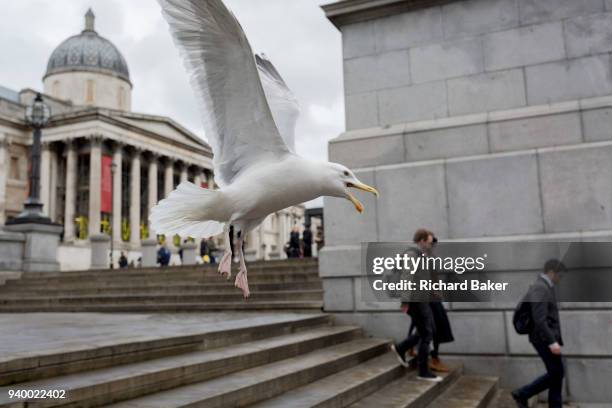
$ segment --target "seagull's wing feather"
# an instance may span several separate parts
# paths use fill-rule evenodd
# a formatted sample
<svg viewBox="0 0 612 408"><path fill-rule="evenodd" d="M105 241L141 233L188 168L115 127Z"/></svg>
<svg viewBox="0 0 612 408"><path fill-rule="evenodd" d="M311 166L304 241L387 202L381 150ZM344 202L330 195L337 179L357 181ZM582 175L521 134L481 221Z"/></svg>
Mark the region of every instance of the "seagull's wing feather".
<svg viewBox="0 0 612 408"><path fill-rule="evenodd" d="M257 55L256 58L257 65L266 97L272 113L273 118L281 135L285 142L292 152L295 152L295 128L300 112L299 104L293 92L291 91L270 60L263 55Z"/></svg>
<svg viewBox="0 0 612 408"><path fill-rule="evenodd" d="M228 184L255 163L277 160L290 152L280 135L275 124L262 87L253 53L239 22L220 0L158 0L161 5L175 42L182 54L200 103L207 137L213 149L216 182L222 186Z"/></svg>

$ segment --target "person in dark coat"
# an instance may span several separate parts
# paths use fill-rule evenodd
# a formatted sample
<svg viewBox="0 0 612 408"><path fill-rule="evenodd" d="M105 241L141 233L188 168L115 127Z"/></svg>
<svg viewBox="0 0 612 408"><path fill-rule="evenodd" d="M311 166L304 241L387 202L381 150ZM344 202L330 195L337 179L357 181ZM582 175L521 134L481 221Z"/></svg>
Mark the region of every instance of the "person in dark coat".
<svg viewBox="0 0 612 408"><path fill-rule="evenodd" d="M564 370L561 353L563 342L561 332L559 312L554 289L555 284L559 282L561 275L566 269L564 264L560 260L552 259L545 263L543 271L529 290L524 300L530 304L532 326L529 332L529 340L544 363L547 372L528 384L512 392L512 396L519 408L528 408L528 399L548 389L548 403L550 408L561 408L563 404L562 399L562 389Z"/></svg>
<svg viewBox="0 0 612 408"><path fill-rule="evenodd" d="M433 340L435 329L434 319L432 309L428 300L432 298L431 293L422 293L418 296L411 293L403 293L401 300L401 311L411 317L411 323L416 327L416 334L408 333L407 337L401 342L396 344L392 344L391 349L396 355L399 361L403 366L408 367L409 365L406 359L406 352L416 346L418 346L416 359L418 371L417 379L426 381L441 382L442 378L432 373L429 367L428 361L430 350L430 345ZM413 240L417 247L408 249L407 253L412 257L430 256L434 243L434 236L432 232L424 229L420 229L415 232ZM427 280L427 276L431 277L431 271L421 267L416 273L423 279ZM415 273L413 272L403 271L406 273ZM425 295L427 300L421 297Z"/></svg>
<svg viewBox="0 0 612 408"><path fill-rule="evenodd" d="M118 263L120 268L127 268L128 266L128 260L124 252L121 252L121 254Z"/></svg>
<svg viewBox="0 0 612 408"><path fill-rule="evenodd" d="M206 255L208 255L207 241L206 239L202 239L200 243L200 258L202 258Z"/></svg>
<svg viewBox="0 0 612 408"><path fill-rule="evenodd" d="M429 305L431 309L434 323L434 328L432 344L431 359L429 362L429 367L432 371L441 372L448 372L449 368L440 361L439 354L439 350L440 344L449 343L454 341L454 337L448 316L440 297L435 291L432 296L433 298ZM410 336L416 328L412 321L409 331ZM410 356L417 357L413 348L407 351ZM432 280L438 280L436 271L432 271ZM433 246L437 245L437 238L433 235Z"/></svg>
<svg viewBox="0 0 612 408"><path fill-rule="evenodd" d="M289 257L292 258L299 258L300 254L300 245L299 230L297 226L294 226L290 234L289 247Z"/></svg>
<svg viewBox="0 0 612 408"><path fill-rule="evenodd" d="M312 232L310 229L310 225L306 223L303 233L302 232L303 245L304 251L303 249L303 254L305 258L310 257L312 257Z"/></svg>
<svg viewBox="0 0 612 408"><path fill-rule="evenodd" d="M167 247L165 243L163 244L162 244L158 251L158 263L163 267L165 267L169 265L171 257L171 254Z"/></svg>

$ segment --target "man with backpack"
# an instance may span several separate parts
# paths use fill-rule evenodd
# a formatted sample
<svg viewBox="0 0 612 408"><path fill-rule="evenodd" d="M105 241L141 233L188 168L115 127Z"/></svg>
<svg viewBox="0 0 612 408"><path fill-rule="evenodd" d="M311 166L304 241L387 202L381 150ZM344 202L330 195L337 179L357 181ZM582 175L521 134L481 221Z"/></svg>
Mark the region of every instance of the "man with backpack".
<svg viewBox="0 0 612 408"><path fill-rule="evenodd" d="M519 408L528 408L528 399L548 389L548 403L550 408L562 408L562 385L564 374L564 370L561 353L562 340L558 307L554 290L554 285L558 283L561 277L561 273L566 270L565 265L560 260L552 259L545 263L543 272L538 277L536 281L530 288L523 301L518 305L513 318L513 322L516 330L520 334L528 334L530 341L543 361L546 368L546 373L530 383L512 392L512 396Z"/></svg>

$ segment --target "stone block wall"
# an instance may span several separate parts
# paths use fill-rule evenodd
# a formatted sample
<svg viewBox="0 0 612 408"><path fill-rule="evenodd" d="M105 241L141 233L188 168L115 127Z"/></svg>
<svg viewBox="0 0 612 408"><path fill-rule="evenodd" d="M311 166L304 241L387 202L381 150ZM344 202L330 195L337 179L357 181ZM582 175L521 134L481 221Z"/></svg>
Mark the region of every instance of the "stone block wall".
<svg viewBox="0 0 612 408"><path fill-rule="evenodd" d="M612 94L611 56L612 46L612 9L608 0L465 0L448 2L435 6L363 21L342 26L346 107L346 123L349 130L526 106Z"/></svg>
<svg viewBox="0 0 612 408"><path fill-rule="evenodd" d="M329 143L329 159L350 166L361 180L379 189L380 199L360 193L366 213L359 215L347 200L325 198L325 248L320 254L320 270L325 291L325 309L342 322L361 324L370 334L398 338L405 336L410 320L398 312L398 303L376 302L361 291L361 241L409 241L415 229L427 226L443 240L509 241L520 240L612 240L612 0L453 0L429 1L399 0L381 3L340 1L324 8L331 21L342 31L347 131ZM544 369L524 337L516 335L511 327L512 305L448 304L457 342L442 347L448 358L463 359L468 371L501 376L502 387L516 387ZM577 401L611 403L612 391L607 384L612 371L612 304L566 305L562 309L570 394ZM520 279L533 279L541 266L540 259L526 259L528 273L523 271ZM507 280L516 280L517 275L507 271Z"/></svg>

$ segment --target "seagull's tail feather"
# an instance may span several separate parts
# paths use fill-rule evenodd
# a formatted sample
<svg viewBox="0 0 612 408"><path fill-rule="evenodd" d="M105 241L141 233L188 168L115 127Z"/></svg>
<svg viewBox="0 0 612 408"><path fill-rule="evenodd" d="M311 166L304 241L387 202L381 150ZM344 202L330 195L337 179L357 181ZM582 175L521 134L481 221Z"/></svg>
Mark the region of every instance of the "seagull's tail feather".
<svg viewBox="0 0 612 408"><path fill-rule="evenodd" d="M189 182L183 182L165 199L152 208L149 220L152 228L157 234L176 235L183 237L202 238L214 236L223 232L224 223L210 219L219 205L218 200L220 192L199 187Z"/></svg>

